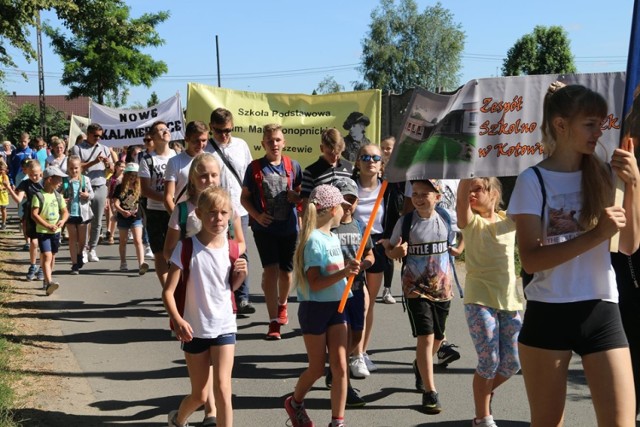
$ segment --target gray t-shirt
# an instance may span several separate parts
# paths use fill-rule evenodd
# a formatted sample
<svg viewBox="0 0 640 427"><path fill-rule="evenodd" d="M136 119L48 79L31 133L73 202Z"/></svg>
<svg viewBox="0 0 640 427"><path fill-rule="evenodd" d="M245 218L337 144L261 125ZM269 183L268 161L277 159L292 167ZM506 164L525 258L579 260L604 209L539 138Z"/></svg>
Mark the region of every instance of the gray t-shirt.
<svg viewBox="0 0 640 427"><path fill-rule="evenodd" d="M87 163L95 160L98 156L102 155L106 158L111 159L111 153L108 147L98 143L92 146L86 140L81 143L73 146L70 153L80 156L81 163ZM93 188L107 184L106 183L105 170L105 166L103 162L99 162L89 167L84 169L83 172L90 180Z"/></svg>

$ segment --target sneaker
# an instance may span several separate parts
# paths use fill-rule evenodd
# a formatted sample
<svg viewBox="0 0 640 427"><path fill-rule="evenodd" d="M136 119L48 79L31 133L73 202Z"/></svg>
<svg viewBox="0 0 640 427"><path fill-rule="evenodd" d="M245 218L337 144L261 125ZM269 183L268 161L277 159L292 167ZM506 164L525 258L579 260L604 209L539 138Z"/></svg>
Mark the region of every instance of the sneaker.
<svg viewBox="0 0 640 427"><path fill-rule="evenodd" d="M287 304L281 305L279 303L278 308L278 316L277 314L278 319L278 323L281 325L287 325L288 323L288 317Z"/></svg>
<svg viewBox="0 0 640 427"><path fill-rule="evenodd" d="M59 288L59 283L55 282L51 282L47 284L45 291L47 296L51 295L53 292Z"/></svg>
<svg viewBox="0 0 640 427"><path fill-rule="evenodd" d="M447 341L443 341L437 353L438 361L438 365L445 367L447 367L448 364L460 359L460 353L453 348L459 348L456 345L448 343Z"/></svg>
<svg viewBox="0 0 640 427"><path fill-rule="evenodd" d="M366 403L362 397L358 394L356 389L355 389L349 385L347 391L346 407L362 407L366 405Z"/></svg>
<svg viewBox="0 0 640 427"><path fill-rule="evenodd" d="M1 224L0 225L0 230L4 230L6 229L6 225L7 224L3 223Z"/></svg>
<svg viewBox="0 0 640 427"><path fill-rule="evenodd" d="M79 273L79 268L77 264L73 264L71 268L71 275L78 275Z"/></svg>
<svg viewBox="0 0 640 427"><path fill-rule="evenodd" d="M276 321L272 321L269 325L268 334L267 332L266 339L269 340L279 340L281 339L280 328L281 324Z"/></svg>
<svg viewBox="0 0 640 427"><path fill-rule="evenodd" d="M23 249L22 247L23 251L29 251L30 249L30 243L27 242L23 247Z"/></svg>
<svg viewBox="0 0 640 427"><path fill-rule="evenodd" d="M113 245L115 242L113 237L109 237L106 241L106 245Z"/></svg>
<svg viewBox="0 0 640 427"><path fill-rule="evenodd" d="M422 399L422 406L427 414L439 414L442 410L438 397L438 393L434 391L430 391L423 394Z"/></svg>
<svg viewBox="0 0 640 427"><path fill-rule="evenodd" d="M414 360L413 363L413 368L415 379L415 387L417 391L424 393L426 393L426 390L419 371L416 360Z"/></svg>
<svg viewBox="0 0 640 427"><path fill-rule="evenodd" d="M83 250L82 255L82 267L85 263L86 265L89 261L88 260L88 252L87 250Z"/></svg>
<svg viewBox="0 0 640 427"><path fill-rule="evenodd" d="M217 419L215 416L211 416L203 419L202 423L201 424L200 423L201 427L217 427Z"/></svg>
<svg viewBox="0 0 640 427"><path fill-rule="evenodd" d="M493 418L490 414L489 416L480 419L474 418L472 421L472 427L474 426L479 427L498 427Z"/></svg>
<svg viewBox="0 0 640 427"><path fill-rule="evenodd" d="M26 277L27 282L28 281L31 281L35 279L37 270L37 268L35 265L31 265L28 270Z"/></svg>
<svg viewBox="0 0 640 427"><path fill-rule="evenodd" d="M120 264L119 270L123 272L127 272L128 271L128 267L126 262L124 262Z"/></svg>
<svg viewBox="0 0 640 427"><path fill-rule="evenodd" d="M325 379L325 384L327 388L327 389L331 389L332 385L332 373L330 368L328 368L326 372Z"/></svg>
<svg viewBox="0 0 640 427"><path fill-rule="evenodd" d="M336 421L335 424L333 419L328 425L328 427L346 427L346 426L345 422L341 420L342 421Z"/></svg>
<svg viewBox="0 0 640 427"><path fill-rule="evenodd" d="M96 253L94 248L89 251L88 257L88 261L91 262L99 262L99 258Z"/></svg>
<svg viewBox="0 0 640 427"><path fill-rule="evenodd" d="M377 366L373 363L366 352L365 351L362 355L364 359L365 364L367 369L370 373L378 370Z"/></svg>
<svg viewBox="0 0 640 427"><path fill-rule="evenodd" d="M390 289L385 287L383 291L382 298L383 302L386 304L395 304L396 302L395 298L392 295Z"/></svg>
<svg viewBox="0 0 640 427"><path fill-rule="evenodd" d="M154 255L149 245L146 245L145 248L145 258L152 259L154 259Z"/></svg>
<svg viewBox="0 0 640 427"><path fill-rule="evenodd" d="M139 275L141 276L145 274L149 269L149 264L145 262L143 262L140 264L139 271Z"/></svg>
<svg viewBox="0 0 640 427"><path fill-rule="evenodd" d="M255 313L256 310L254 306L247 300L241 300L237 306L237 314L246 315Z"/></svg>
<svg viewBox="0 0 640 427"><path fill-rule="evenodd" d="M314 427L314 424L309 417L302 403L298 408L294 408L292 403L293 397L292 395L286 398L284 406L287 413L291 421L292 427Z"/></svg>
<svg viewBox="0 0 640 427"><path fill-rule="evenodd" d="M39 267L36 273L37 280L44 280L44 273L41 267Z"/></svg>
<svg viewBox="0 0 640 427"><path fill-rule="evenodd" d="M189 426L188 422L183 425L178 424L176 420L177 414L178 414L178 410L172 410L168 415L168 427L189 427Z"/></svg>
<svg viewBox="0 0 640 427"><path fill-rule="evenodd" d="M363 355L358 356L350 357L349 366L352 377L359 379L367 378L370 374L369 369L368 371Z"/></svg>

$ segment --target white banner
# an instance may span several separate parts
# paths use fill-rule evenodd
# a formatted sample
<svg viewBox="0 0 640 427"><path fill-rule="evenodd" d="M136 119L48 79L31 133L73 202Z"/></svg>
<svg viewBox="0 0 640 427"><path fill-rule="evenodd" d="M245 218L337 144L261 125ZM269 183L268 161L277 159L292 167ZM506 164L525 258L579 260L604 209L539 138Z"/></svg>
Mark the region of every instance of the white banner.
<svg viewBox="0 0 640 427"><path fill-rule="evenodd" d="M609 106L609 113L602 125L603 134L600 140L602 146L598 148L598 154L607 161L619 143L625 80L625 72L613 73L554 75L540 75L483 79L470 81L453 95L436 94L417 88L407 109L402 130L386 171L386 178L391 182L428 178L463 178L475 176L513 176L542 160L541 129L544 97L550 84L557 80L569 84L580 84L602 94Z"/></svg>
<svg viewBox="0 0 640 427"><path fill-rule="evenodd" d="M75 115L71 115L70 126L68 136L68 145L67 149L69 149L75 145L77 137L82 134L86 135L87 127L90 122L89 118L84 117Z"/></svg>
<svg viewBox="0 0 640 427"><path fill-rule="evenodd" d="M171 132L172 140L184 139L184 120L179 94L154 106L143 109L115 109L92 102L90 112L91 122L100 124L104 130L102 144L111 147L118 147L143 144L143 137L149 130L151 125L157 121L164 121Z"/></svg>

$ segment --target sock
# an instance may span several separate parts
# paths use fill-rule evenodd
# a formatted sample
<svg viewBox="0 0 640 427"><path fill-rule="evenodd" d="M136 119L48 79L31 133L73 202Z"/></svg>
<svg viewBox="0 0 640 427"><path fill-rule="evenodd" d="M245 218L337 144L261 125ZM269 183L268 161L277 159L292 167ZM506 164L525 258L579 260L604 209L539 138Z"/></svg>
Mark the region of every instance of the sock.
<svg viewBox="0 0 640 427"><path fill-rule="evenodd" d="M331 427L337 427L343 425L344 425L344 418L332 417Z"/></svg>
<svg viewBox="0 0 640 427"><path fill-rule="evenodd" d="M278 322L278 319L276 318L274 319L270 319L270 322Z"/></svg>
<svg viewBox="0 0 640 427"><path fill-rule="evenodd" d="M280 303L277 305L282 306L287 306L287 302L283 303L282 304Z"/></svg>
<svg viewBox="0 0 640 427"><path fill-rule="evenodd" d="M303 402L297 402L295 398L292 397L291 402L291 406L295 409L299 409L303 407Z"/></svg>

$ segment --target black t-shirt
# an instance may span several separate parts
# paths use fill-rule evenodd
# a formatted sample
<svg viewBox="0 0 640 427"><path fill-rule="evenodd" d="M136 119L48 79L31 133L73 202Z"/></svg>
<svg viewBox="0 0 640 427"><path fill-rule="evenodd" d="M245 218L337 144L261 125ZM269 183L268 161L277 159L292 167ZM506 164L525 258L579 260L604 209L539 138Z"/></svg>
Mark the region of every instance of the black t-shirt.
<svg viewBox="0 0 640 427"><path fill-rule="evenodd" d="M27 178L20 182L16 188L16 193L21 191L25 192L25 196L23 204L23 208L25 213L29 213L28 217L30 217L31 203L34 195L39 191L43 190L43 185L39 182L34 182Z"/></svg>
<svg viewBox="0 0 640 427"><path fill-rule="evenodd" d="M140 197L135 197L133 192L130 188L125 194L123 191L122 184L118 184L114 191L114 197L120 201L120 208L130 212L135 213L135 215L127 218L125 218L119 211L116 216L120 219L130 220L137 219L141 219L141 210L139 209L139 205Z"/></svg>

